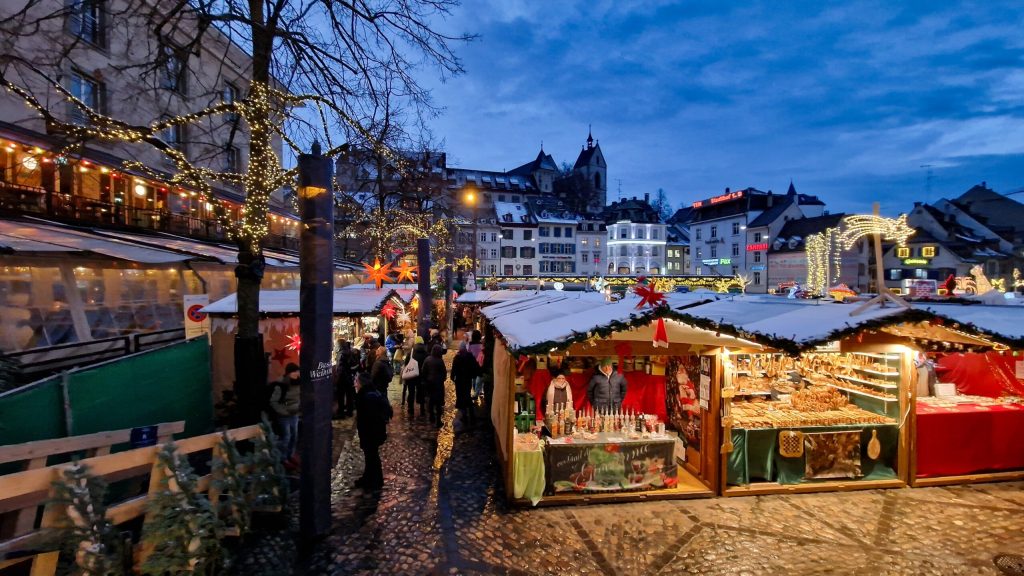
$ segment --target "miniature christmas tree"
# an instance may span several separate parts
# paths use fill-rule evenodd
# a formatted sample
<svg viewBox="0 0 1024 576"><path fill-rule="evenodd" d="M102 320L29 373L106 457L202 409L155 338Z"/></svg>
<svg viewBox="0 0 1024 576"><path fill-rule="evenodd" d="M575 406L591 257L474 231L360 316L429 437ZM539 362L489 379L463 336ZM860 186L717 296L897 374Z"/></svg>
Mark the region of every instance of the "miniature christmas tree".
<svg viewBox="0 0 1024 576"><path fill-rule="evenodd" d="M87 466L75 463L63 470L61 480L54 483L55 497L53 503L65 506L69 523L62 530L62 536L74 559L74 565L70 573L81 576L102 576L118 573L120 546L113 526L106 518L106 507L102 501L107 486L102 480L91 476Z"/></svg>
<svg viewBox="0 0 1024 576"><path fill-rule="evenodd" d="M269 423L265 419L261 425L262 434L257 436L254 440L254 448L249 477L251 484L250 488L251 492L250 502L252 510L277 511L283 507L287 495L285 472L281 462L281 456L277 446L277 439Z"/></svg>
<svg viewBox="0 0 1024 576"><path fill-rule="evenodd" d="M206 574L215 572L221 560L220 525L209 501L197 488L198 478L186 459L176 454L174 443L167 443L158 454L158 463L163 467L165 474L161 481L161 489L153 495L148 507L148 519L143 529L143 544L151 551L142 566L142 573L148 575Z"/></svg>
<svg viewBox="0 0 1024 576"><path fill-rule="evenodd" d="M250 527L251 511L250 501L252 496L248 488L249 480L247 474L243 473L243 468L248 468L252 458L241 455L234 441L224 431L221 436L211 467L214 478L213 486L218 493L226 496L213 504L218 518L228 526L237 529L240 534L247 533Z"/></svg>

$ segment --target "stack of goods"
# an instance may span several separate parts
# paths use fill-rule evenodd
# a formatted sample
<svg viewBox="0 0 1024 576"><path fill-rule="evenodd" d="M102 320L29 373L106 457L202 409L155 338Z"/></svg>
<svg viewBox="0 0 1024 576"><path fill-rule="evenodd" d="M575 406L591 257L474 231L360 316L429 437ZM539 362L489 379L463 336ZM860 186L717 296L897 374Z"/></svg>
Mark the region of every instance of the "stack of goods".
<svg viewBox="0 0 1024 576"><path fill-rule="evenodd" d="M820 426L831 426L893 423L892 419L874 413L849 404L847 399L834 388L819 386L813 386L807 389L794 391L787 402L733 402L731 409L736 428L786 428Z"/></svg>
<svg viewBox="0 0 1024 576"><path fill-rule="evenodd" d="M743 375L737 375L734 380L735 386L739 395L748 394L761 393L761 394L770 392L774 379L754 377Z"/></svg>

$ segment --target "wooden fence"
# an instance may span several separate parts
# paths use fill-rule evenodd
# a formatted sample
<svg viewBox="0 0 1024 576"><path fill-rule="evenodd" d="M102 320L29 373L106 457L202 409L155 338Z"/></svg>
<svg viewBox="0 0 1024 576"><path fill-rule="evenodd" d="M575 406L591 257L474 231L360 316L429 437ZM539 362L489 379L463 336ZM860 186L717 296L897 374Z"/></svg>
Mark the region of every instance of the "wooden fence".
<svg viewBox="0 0 1024 576"><path fill-rule="evenodd" d="M88 467L90 474L110 482L149 475L148 492L110 505L107 510L106 518L116 525L144 516L149 496L160 489L165 469L157 464L157 454L172 435L184 430L184 422L159 424L157 445L110 454L110 446L128 442L131 430L121 430L0 447L0 463L20 461L28 462L23 471L0 476L0 517L9 518L0 527L0 570L24 562L32 562L31 575L36 576L52 576L56 571L59 554L50 529L61 525L67 512L60 506L48 502L52 496L52 484L59 479L68 464L45 465L47 458L55 455L85 452L86 457L78 462ZM217 452L221 436L219 432L175 441L177 453L185 455L206 450ZM259 426L250 426L226 431L229 437L236 441L254 438L261 434ZM199 479L198 489L215 501L219 495L211 493L213 476L208 474ZM43 506L41 517L37 520L39 506Z"/></svg>

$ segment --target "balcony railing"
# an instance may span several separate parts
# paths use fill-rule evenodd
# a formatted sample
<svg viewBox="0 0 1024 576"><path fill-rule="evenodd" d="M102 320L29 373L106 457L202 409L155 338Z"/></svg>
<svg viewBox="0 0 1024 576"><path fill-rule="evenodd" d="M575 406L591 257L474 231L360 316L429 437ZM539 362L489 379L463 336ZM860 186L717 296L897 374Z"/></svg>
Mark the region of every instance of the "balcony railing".
<svg viewBox="0 0 1024 576"><path fill-rule="evenodd" d="M77 224L96 225L105 227L152 230L213 241L228 241L227 233L218 221L174 212L164 209L154 209L142 208L53 192L47 205L47 192L41 188L0 182L0 211L19 214L35 214L58 220ZM299 242L298 238L270 233L265 240L265 246L272 248L298 249Z"/></svg>

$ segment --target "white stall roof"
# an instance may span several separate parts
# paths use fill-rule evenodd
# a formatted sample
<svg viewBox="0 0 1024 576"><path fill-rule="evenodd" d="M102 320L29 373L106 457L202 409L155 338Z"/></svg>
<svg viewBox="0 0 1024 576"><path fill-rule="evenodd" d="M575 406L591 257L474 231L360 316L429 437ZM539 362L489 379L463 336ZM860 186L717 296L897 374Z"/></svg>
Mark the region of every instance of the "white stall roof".
<svg viewBox="0 0 1024 576"><path fill-rule="evenodd" d="M477 290L465 292L458 297L456 301L461 304L487 304L532 297L539 293L535 290Z"/></svg>
<svg viewBox="0 0 1024 576"><path fill-rule="evenodd" d="M990 334L1013 340L1024 340L1024 306L1003 306L948 304L928 304L918 303L915 308L929 311L948 319L967 325L972 325L976 328Z"/></svg>
<svg viewBox="0 0 1024 576"><path fill-rule="evenodd" d="M408 303L412 301L417 291L416 285L407 283L406 284L386 283L381 287L381 292L394 291L404 302ZM360 284L350 284L340 288L340 290L368 290L377 291L375 284L369 283L364 283Z"/></svg>
<svg viewBox="0 0 1024 576"><path fill-rule="evenodd" d="M388 298L399 296L392 290L371 291L335 289L333 296L333 315L364 315L376 313ZM300 290L260 290L260 313L267 314L294 315L299 313ZM210 304L202 309L205 313L218 315L233 315L237 313L237 292Z"/></svg>
<svg viewBox="0 0 1024 576"><path fill-rule="evenodd" d="M151 264L178 262L190 259L190 256L140 245L135 243L113 238L108 238L56 224L47 224L25 221L0 220L0 245L14 251L79 252L87 252L135 262Z"/></svg>

